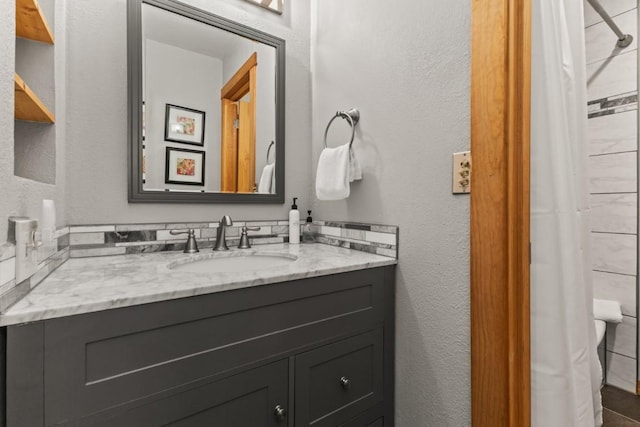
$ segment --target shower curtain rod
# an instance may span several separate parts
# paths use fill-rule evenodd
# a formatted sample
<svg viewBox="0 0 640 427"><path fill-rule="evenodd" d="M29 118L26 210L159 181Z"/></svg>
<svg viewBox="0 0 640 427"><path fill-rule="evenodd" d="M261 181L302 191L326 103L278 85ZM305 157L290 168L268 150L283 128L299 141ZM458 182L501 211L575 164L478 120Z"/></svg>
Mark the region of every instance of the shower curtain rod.
<svg viewBox="0 0 640 427"><path fill-rule="evenodd" d="M622 48L629 46L632 42L633 38L631 35L623 33L604 9L597 0L588 0L589 3L594 9L603 19L605 21L618 37L617 45Z"/></svg>

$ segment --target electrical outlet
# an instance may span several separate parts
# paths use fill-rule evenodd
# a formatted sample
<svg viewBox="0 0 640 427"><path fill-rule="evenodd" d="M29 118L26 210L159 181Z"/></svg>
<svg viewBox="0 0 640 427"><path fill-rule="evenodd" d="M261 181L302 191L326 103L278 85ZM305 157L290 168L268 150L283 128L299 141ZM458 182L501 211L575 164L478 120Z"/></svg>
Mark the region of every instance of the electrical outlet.
<svg viewBox="0 0 640 427"><path fill-rule="evenodd" d="M471 155L470 151L453 153L452 182L452 190L453 194L461 194L470 193L471 181Z"/></svg>

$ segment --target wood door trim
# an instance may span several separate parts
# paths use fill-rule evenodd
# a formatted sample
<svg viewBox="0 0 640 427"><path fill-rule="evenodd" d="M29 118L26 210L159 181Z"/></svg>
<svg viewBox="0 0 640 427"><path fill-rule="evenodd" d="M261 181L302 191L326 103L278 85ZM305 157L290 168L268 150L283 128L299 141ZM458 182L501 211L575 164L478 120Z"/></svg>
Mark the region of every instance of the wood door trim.
<svg viewBox="0 0 640 427"><path fill-rule="evenodd" d="M477 427L492 426L530 426L530 331L529 222L530 214L529 195L530 65L531 49L530 45L531 11L530 0L499 1L491 0L474 0L472 6L471 139L473 162L473 186L471 194L471 346L472 426Z"/></svg>
<svg viewBox="0 0 640 427"><path fill-rule="evenodd" d="M255 51L226 83L221 90L221 98L227 98L236 101L250 91L250 71L252 68L257 66L257 54Z"/></svg>
<svg viewBox="0 0 640 427"><path fill-rule="evenodd" d="M221 130L222 134L221 139L221 159L220 163L221 167L221 191L226 192L237 192L237 156L238 156L236 143L237 139L237 130L234 125L237 115L237 104L227 99L222 99L221 104Z"/></svg>
<svg viewBox="0 0 640 427"><path fill-rule="evenodd" d="M222 120L221 165L221 191L232 192L253 193L255 189L255 150L256 128L257 67L257 52L253 52L221 89ZM232 119L230 103L240 103L242 98L249 93L248 114L244 115L245 123L238 131L235 124L239 118L239 104L234 107L234 114ZM241 140L236 139L241 136Z"/></svg>

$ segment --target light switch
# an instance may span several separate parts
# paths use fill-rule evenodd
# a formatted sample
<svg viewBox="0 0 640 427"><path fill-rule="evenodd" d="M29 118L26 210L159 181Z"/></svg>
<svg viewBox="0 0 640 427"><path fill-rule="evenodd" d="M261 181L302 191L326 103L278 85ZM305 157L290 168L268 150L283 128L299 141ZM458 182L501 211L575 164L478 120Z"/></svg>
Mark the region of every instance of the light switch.
<svg viewBox="0 0 640 427"><path fill-rule="evenodd" d="M470 192L471 182L471 153L469 151L454 153L453 156L452 179L452 190L453 194L464 194Z"/></svg>

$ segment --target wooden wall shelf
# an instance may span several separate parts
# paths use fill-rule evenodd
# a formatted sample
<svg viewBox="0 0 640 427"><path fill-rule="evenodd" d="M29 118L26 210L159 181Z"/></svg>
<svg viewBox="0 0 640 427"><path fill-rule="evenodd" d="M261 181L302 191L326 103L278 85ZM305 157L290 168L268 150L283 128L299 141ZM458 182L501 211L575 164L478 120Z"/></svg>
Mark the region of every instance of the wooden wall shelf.
<svg viewBox="0 0 640 427"><path fill-rule="evenodd" d="M41 101L33 91L29 88L18 74L14 74L15 86L15 119L22 120L54 124L55 120L55 117Z"/></svg>
<svg viewBox="0 0 640 427"><path fill-rule="evenodd" d="M36 0L16 0L16 36L50 44L54 44L54 37Z"/></svg>

